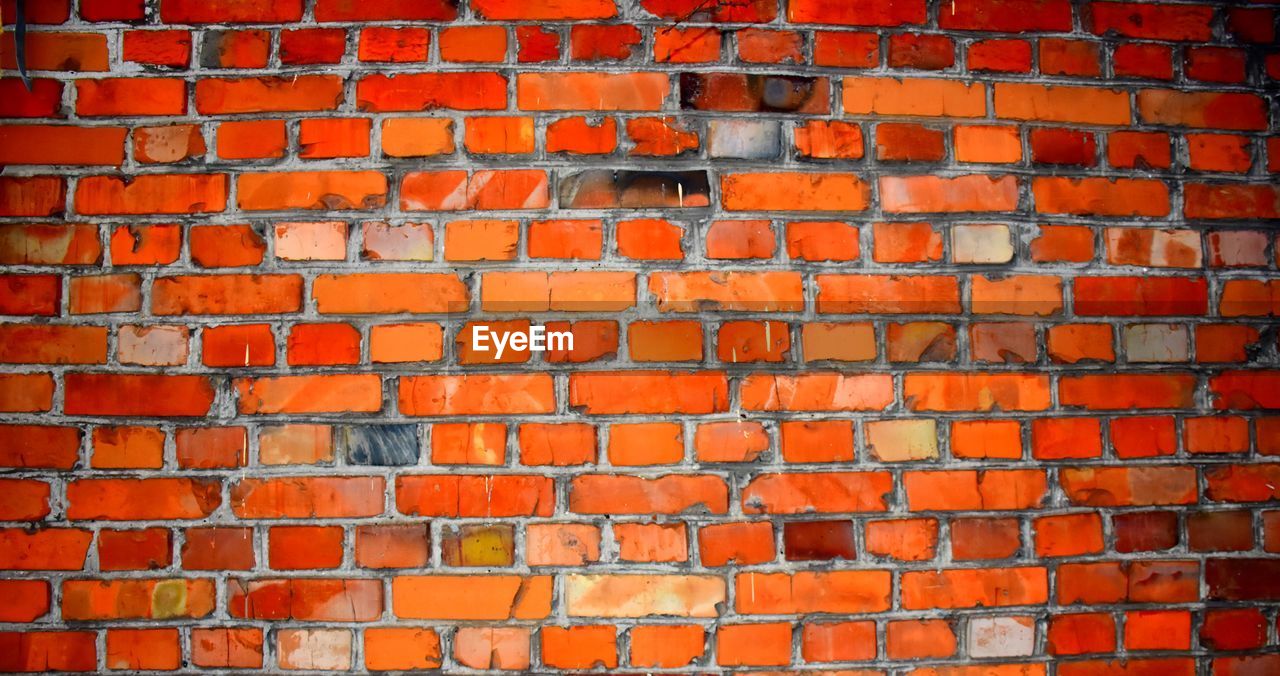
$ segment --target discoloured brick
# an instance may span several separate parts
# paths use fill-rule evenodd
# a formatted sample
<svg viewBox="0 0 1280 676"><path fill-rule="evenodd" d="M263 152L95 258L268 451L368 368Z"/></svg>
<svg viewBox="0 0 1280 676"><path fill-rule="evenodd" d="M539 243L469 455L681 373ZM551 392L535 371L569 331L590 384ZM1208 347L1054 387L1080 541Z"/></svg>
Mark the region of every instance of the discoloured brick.
<svg viewBox="0 0 1280 676"><path fill-rule="evenodd" d="M348 463L355 465L391 466L416 464L420 453L417 425L377 425L375 426L349 426L340 428L335 432L336 438L335 446L343 452Z"/></svg>

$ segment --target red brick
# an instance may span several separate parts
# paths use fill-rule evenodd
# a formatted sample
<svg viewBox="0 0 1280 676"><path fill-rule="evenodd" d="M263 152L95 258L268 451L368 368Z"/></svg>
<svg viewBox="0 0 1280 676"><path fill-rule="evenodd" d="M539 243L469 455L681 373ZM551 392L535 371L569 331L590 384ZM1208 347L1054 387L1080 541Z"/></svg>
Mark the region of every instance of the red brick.
<svg viewBox="0 0 1280 676"><path fill-rule="evenodd" d="M94 215L131 214L177 214L219 212L226 208L228 181L226 174L155 174L135 177L128 183L112 176L94 176L82 178L76 186L76 208L80 213Z"/></svg>
<svg viewBox="0 0 1280 676"><path fill-rule="evenodd" d="M938 522L930 517L918 519L892 519L868 521L866 525L865 540L868 553L878 556L884 556L903 561L919 561L932 559L935 555L938 539Z"/></svg>
<svg viewBox="0 0 1280 676"><path fill-rule="evenodd" d="M67 484L67 518L71 520L97 519L127 521L133 520L204 519L221 504L220 483L217 479L154 478L150 479L80 479Z"/></svg>
<svg viewBox="0 0 1280 676"><path fill-rule="evenodd" d="M989 470L982 472L963 470L952 471L908 472L904 477L908 503L913 511L932 510L1026 509L1041 505L1046 489L1044 472L1033 470Z"/></svg>
<svg viewBox="0 0 1280 676"><path fill-rule="evenodd" d="M1246 74L1246 54L1243 50L1223 47L1194 47L1187 50L1185 60L1186 73L1191 79L1210 82L1235 83L1244 81Z"/></svg>
<svg viewBox="0 0 1280 676"><path fill-rule="evenodd" d="M777 31L757 29L746 29L737 33L736 38L739 56L743 61L753 63L803 63L803 39L800 33L791 31Z"/></svg>
<svg viewBox="0 0 1280 676"><path fill-rule="evenodd" d="M1032 47L1027 41L1007 39L988 39L972 42L967 50L967 64L970 69L980 71L1026 73L1030 72L1032 64Z"/></svg>
<svg viewBox="0 0 1280 676"><path fill-rule="evenodd" d="M793 629L790 623L773 623L769 624L723 624L717 629L716 638L717 663L722 666L760 666L783 665L789 663Z"/></svg>
<svg viewBox="0 0 1280 676"><path fill-rule="evenodd" d="M879 63L879 41L877 35L870 33L859 33L824 31L815 31L814 38L813 58L815 65L848 68L873 68Z"/></svg>
<svg viewBox="0 0 1280 676"><path fill-rule="evenodd" d="M866 0L851 0L847 2L827 0L798 0L788 5L787 20L793 23L809 23L866 26L894 26L923 23L926 19L926 8L924 0L910 0L885 4Z"/></svg>
<svg viewBox="0 0 1280 676"><path fill-rule="evenodd" d="M100 364L106 362L106 327L86 327L52 325L42 326L15 324L0 324L0 363L61 364Z"/></svg>
<svg viewBox="0 0 1280 676"><path fill-rule="evenodd" d="M192 36L190 31L182 30L130 30L124 32L122 55L125 61L172 68L187 68L191 61Z"/></svg>
<svg viewBox="0 0 1280 676"><path fill-rule="evenodd" d="M0 411L12 413L34 413L50 411L53 403L54 385L52 377L46 374L0 374Z"/></svg>
<svg viewBox="0 0 1280 676"><path fill-rule="evenodd" d="M1168 168L1171 164L1170 138L1166 133L1119 131L1108 134L1108 161L1112 166L1120 168Z"/></svg>
<svg viewBox="0 0 1280 676"><path fill-rule="evenodd" d="M857 124L833 121L813 120L795 129L795 148L801 156L824 159L860 159L864 153L864 142L861 127Z"/></svg>
<svg viewBox="0 0 1280 676"><path fill-rule="evenodd" d="M0 580L0 590L8 601L5 608L0 609L0 619L6 622L24 623L34 621L47 613L50 606L50 593L48 581L40 580Z"/></svg>
<svg viewBox="0 0 1280 676"><path fill-rule="evenodd" d="M571 29L570 44L570 57L576 61L617 60L627 60L633 53L633 48L642 42L642 34L636 26L626 25L574 25Z"/></svg>
<svg viewBox="0 0 1280 676"><path fill-rule="evenodd" d="M431 211L541 209L549 205L548 178L543 170L479 170L469 176L465 170L437 171L412 172L405 175L401 182L401 209L408 211Z"/></svg>
<svg viewBox="0 0 1280 676"><path fill-rule="evenodd" d="M382 390L380 377L375 374L337 374L333 375L292 375L256 378L238 378L233 383L237 392L239 412L245 414L372 412L376 412L382 409Z"/></svg>
<svg viewBox="0 0 1280 676"><path fill-rule="evenodd" d="M0 216L28 216L45 217L62 213L66 205L66 183L61 177L45 176L19 177L4 176L0 178Z"/></svg>
<svg viewBox="0 0 1280 676"><path fill-rule="evenodd" d="M0 425L0 466L11 468L35 468L70 469L77 461L81 435L79 430L73 427L10 424Z"/></svg>
<svg viewBox="0 0 1280 676"><path fill-rule="evenodd" d="M663 73L616 74L578 72L574 73L525 73L517 76L517 105L523 111L580 110L656 111L660 109L667 96L669 85L668 76Z"/></svg>
<svg viewBox="0 0 1280 676"><path fill-rule="evenodd" d="M0 517L7 521L39 521L49 514L50 484L41 481L22 479L0 479L0 509Z"/></svg>
<svg viewBox="0 0 1280 676"><path fill-rule="evenodd" d="M346 51L346 31L342 29L312 28L291 30L280 31L280 42L279 51L282 64L291 65L330 64L340 62Z"/></svg>
<svg viewBox="0 0 1280 676"><path fill-rule="evenodd" d="M549 516L556 507L551 478L528 475L506 475L492 476L451 474L447 475L404 475L397 477L395 485L395 508L403 514L440 517L479 517L498 518L516 516Z"/></svg>
<svg viewBox="0 0 1280 676"><path fill-rule="evenodd" d="M955 63L955 44L950 38L938 35L912 34L890 35L888 55L888 65L892 68L910 68L930 70L941 70L951 68Z"/></svg>
<svg viewBox="0 0 1280 676"><path fill-rule="evenodd" d="M1280 379L1280 373L1273 371L1229 371L1219 373L1210 379L1209 388L1216 408L1223 409L1229 408L1238 409L1273 408L1277 400L1276 392L1272 389Z"/></svg>
<svg viewBox="0 0 1280 676"><path fill-rule="evenodd" d="M704 654L705 633L702 627L694 625L649 625L635 627L629 632L631 664L638 667L676 668L688 665Z"/></svg>
<svg viewBox="0 0 1280 676"><path fill-rule="evenodd" d="M989 211L996 212L1016 210L1018 201L1018 181L1012 176L995 177L980 175L970 175L951 178L931 176L883 176L879 179L882 207L886 212L899 213L939 213Z"/></svg>
<svg viewBox="0 0 1280 676"><path fill-rule="evenodd" d="M505 375L501 374L472 374L468 375L432 375L400 378L399 393L400 411L407 415L423 416L510 413L548 413L554 409L554 396L551 378L544 374Z"/></svg>
<svg viewBox="0 0 1280 676"><path fill-rule="evenodd" d="M196 110L205 115L216 115L242 113L333 110L343 101L342 82L337 76L319 75L304 75L290 78L265 77L261 78L239 78L203 79L196 82Z"/></svg>
<svg viewBox="0 0 1280 676"><path fill-rule="evenodd" d="M1028 605L1044 603L1047 599L1047 574L1045 568L1033 567L970 569L947 569L935 571L915 571L904 573L902 580L903 605L906 609L985 607Z"/></svg>
<svg viewBox="0 0 1280 676"><path fill-rule="evenodd" d="M875 623L868 621L850 621L846 622L809 622L802 626L802 655L808 662L836 662L869 660L876 658Z"/></svg>
<svg viewBox="0 0 1280 676"><path fill-rule="evenodd" d="M1094 42L1053 38L1041 39L1039 46L1040 73L1047 75L1061 75L1085 77L1097 77L1101 75L1101 63L1100 46Z"/></svg>
<svg viewBox="0 0 1280 676"><path fill-rule="evenodd" d="M505 60L507 49L507 32L504 26L453 26L440 30L439 35L439 46L441 57L444 61L469 63L480 62L500 62Z"/></svg>
<svg viewBox="0 0 1280 676"><path fill-rule="evenodd" d="M1077 406L1092 410L1139 408L1186 408L1191 406L1195 387L1194 377L1183 374L1173 373L1169 374L1132 374L1074 375L1062 378L1059 382L1060 403L1065 406Z"/></svg>
<svg viewBox="0 0 1280 676"><path fill-rule="evenodd" d="M1099 2L1091 7L1092 31L1099 34L1111 32L1128 37L1168 40L1208 41L1211 34L1210 22L1213 16L1213 8L1200 5L1146 4L1122 2Z"/></svg>
<svg viewBox="0 0 1280 676"><path fill-rule="evenodd" d="M231 426L201 428L179 428L175 433L176 453L179 466L183 468L208 469L232 468L248 464L249 446L247 430L243 427Z"/></svg>
<svg viewBox="0 0 1280 676"><path fill-rule="evenodd" d="M84 127L44 125L0 125L0 163L15 165L120 165L123 160L125 129L116 127Z"/></svg>
<svg viewBox="0 0 1280 676"><path fill-rule="evenodd" d="M1108 653L1114 651L1116 647L1115 635L1116 631L1114 619L1109 615L1102 613L1057 614L1050 618L1047 634L1049 652L1054 655L1074 655L1094 653Z"/></svg>
<svg viewBox="0 0 1280 676"><path fill-rule="evenodd" d="M371 124L369 120L360 118L348 118L344 119L308 119L300 121L299 130L299 157L307 159L320 159L346 157L367 157L370 150L370 134Z"/></svg>
<svg viewBox="0 0 1280 676"><path fill-rule="evenodd" d="M955 633L951 626L946 620L933 619L931 620L902 620L890 621L886 628L886 652L891 659L911 659L944 658L955 654L957 643Z"/></svg>
<svg viewBox="0 0 1280 676"><path fill-rule="evenodd" d="M573 154L607 154L617 148L617 125L613 118L605 118L596 124L583 117L569 117L552 122L547 126L546 147L548 152L567 152Z"/></svg>
<svg viewBox="0 0 1280 676"><path fill-rule="evenodd" d="M1066 0L960 0L955 4L944 7L940 15L940 25L943 29L1012 32L1047 31L1055 32L1070 31L1072 24L1072 12L1070 3Z"/></svg>
<svg viewBox="0 0 1280 676"><path fill-rule="evenodd" d="M105 78L101 79L76 81L76 113L82 116L164 116L184 115L187 111L187 89L184 80L168 78Z"/></svg>
<svg viewBox="0 0 1280 676"><path fill-rule="evenodd" d="M158 315L209 314L270 314L297 311L301 307L302 279L295 275L186 275L160 278L154 281L152 299L152 312Z"/></svg>
<svg viewBox="0 0 1280 676"><path fill-rule="evenodd" d="M386 485L383 477L363 476L307 476L299 477L248 478L235 482L230 488L231 511L240 519L317 518L354 518L380 515L383 511L383 496Z"/></svg>
<svg viewBox="0 0 1280 676"><path fill-rule="evenodd" d="M480 16L488 20L549 20L554 21L596 19L608 19L618 15L615 0L580 0L571 3L551 2L540 0L532 2L524 2L520 0L474 0L472 8Z"/></svg>
<svg viewBox="0 0 1280 676"><path fill-rule="evenodd" d="M1273 42L1275 37L1274 26L1268 22L1274 16L1271 11L1263 8L1230 8L1227 13L1227 26L1228 32L1244 42L1265 44Z"/></svg>
<svg viewBox="0 0 1280 676"><path fill-rule="evenodd" d="M417 74L383 75L379 74L369 75L359 80L356 87L357 104L360 110L379 112L427 110L437 108L447 108L461 110L498 110L506 108L506 79L497 73L423 73Z"/></svg>
<svg viewBox="0 0 1280 676"><path fill-rule="evenodd" d="M277 570L318 569L336 568L341 565L343 558L343 528L336 526L274 526L269 529L268 540L268 563L271 568Z"/></svg>
<svg viewBox="0 0 1280 676"><path fill-rule="evenodd" d="M696 507L718 514L726 513L728 501L728 488L721 478L708 475L671 475L648 478L616 475L580 475L574 478L570 486L568 510L580 514L677 514Z"/></svg>
<svg viewBox="0 0 1280 676"><path fill-rule="evenodd" d="M424 28L367 27L361 30L359 36L358 57L361 61L372 62L391 62L395 63L424 61L428 58L430 42L430 32Z"/></svg>
<svg viewBox="0 0 1280 676"><path fill-rule="evenodd" d="M700 27L684 28L676 26L656 28L654 34L654 61L658 63L703 63L719 60L721 51L721 32L714 28Z"/></svg>
<svg viewBox="0 0 1280 676"><path fill-rule="evenodd" d="M217 4L204 3L197 0L165 0L160 11L160 19L166 23L252 23L295 22L301 19L303 6L302 0L225 0Z"/></svg>
<svg viewBox="0 0 1280 676"><path fill-rule="evenodd" d="M31 88L29 92L19 78L0 80L0 116L23 118L45 118L60 117L63 84L53 79L34 78L31 81Z"/></svg>
<svg viewBox="0 0 1280 676"><path fill-rule="evenodd" d="M533 119L529 117L480 117L467 119L465 126L464 146L471 154L524 154L534 151L534 130Z"/></svg>
<svg viewBox="0 0 1280 676"><path fill-rule="evenodd" d="M942 132L913 124L891 123L882 123L876 126L876 159L882 161L911 161L928 162L941 160L944 154L944 140Z"/></svg>
<svg viewBox="0 0 1280 676"><path fill-rule="evenodd" d="M773 561L776 555L772 525L766 522L731 523L713 524L702 527L698 532L698 545L701 561L705 566L748 565Z"/></svg>
<svg viewBox="0 0 1280 676"><path fill-rule="evenodd" d="M1255 94L1243 93L1190 92L1161 89L1143 89L1138 92L1137 101L1140 118L1144 123L1230 130L1254 130L1265 129L1267 125L1267 114L1265 102Z"/></svg>
<svg viewBox="0 0 1280 676"><path fill-rule="evenodd" d="M387 627L365 629L365 664L367 668L379 671L413 669L433 669L441 666L441 638L434 630L409 627Z"/></svg>
<svg viewBox="0 0 1280 676"><path fill-rule="evenodd" d="M1124 43L1116 46L1113 56L1113 64L1116 75L1122 77L1138 77L1165 80L1173 80L1172 50L1169 46L1149 43Z"/></svg>
<svg viewBox="0 0 1280 676"><path fill-rule="evenodd" d="M1066 165L1091 166L1096 164L1096 142L1093 134L1065 129L1032 129L1029 137L1032 151L1032 161L1039 163Z"/></svg>
<svg viewBox="0 0 1280 676"><path fill-rule="evenodd" d="M338 210L375 209L385 205L388 186L386 176L380 172L368 171L312 171L280 173L243 173L237 179L238 205L242 210L257 211L270 211L294 209Z"/></svg>
<svg viewBox="0 0 1280 676"><path fill-rule="evenodd" d="M1208 303L1206 281L1202 278L1170 277L1080 277L1074 280L1075 312L1080 315L1095 316L1134 315L1139 316L1201 315L1206 312Z"/></svg>
<svg viewBox="0 0 1280 676"><path fill-rule="evenodd" d="M898 80L890 78L866 78L846 77L843 83L843 105L845 113L864 115L868 114L961 117L983 117L986 111L985 85L934 79L918 79Z"/></svg>
<svg viewBox="0 0 1280 676"><path fill-rule="evenodd" d="M316 21L325 22L396 21L452 21L457 15L457 6L447 0L428 0L424 1L412 0L319 0L315 9Z"/></svg>
<svg viewBox="0 0 1280 676"><path fill-rule="evenodd" d="M429 565L430 555L430 535L427 525L409 524L405 525L374 525L357 527L355 535L355 561L358 566L370 568L421 568Z"/></svg>
<svg viewBox="0 0 1280 676"><path fill-rule="evenodd" d="M172 560L172 532L163 528L148 528L139 530L101 530L98 535L98 555L100 568L105 571L134 570L148 570L168 567Z"/></svg>
<svg viewBox="0 0 1280 676"><path fill-rule="evenodd" d="M1130 107L1128 93L1118 90L1087 87L1014 83L999 83L994 85L995 117L1040 121L1127 126L1130 122Z"/></svg>
<svg viewBox="0 0 1280 676"><path fill-rule="evenodd" d="M145 16L145 7L142 0L86 0L79 6L79 16L86 21L133 21L142 20Z"/></svg>
<svg viewBox="0 0 1280 676"><path fill-rule="evenodd" d="M263 638L261 629L251 628L230 627L194 629L191 634L193 664L200 667L262 668L263 660Z"/></svg>
<svg viewBox="0 0 1280 676"><path fill-rule="evenodd" d="M741 423L731 422L699 424L694 439L694 447L697 458L703 462L748 462L754 460L769 447L769 440L761 424L750 422Z"/></svg>
<svg viewBox="0 0 1280 676"><path fill-rule="evenodd" d="M955 278L946 276L903 275L817 275L818 289L817 308L820 313L855 314L870 313L931 313L949 314L959 312L959 289Z"/></svg>
<svg viewBox="0 0 1280 676"><path fill-rule="evenodd" d="M1097 418L1042 418L1032 421L1032 445L1033 457L1040 459L1059 459L1100 457L1102 453L1101 426Z"/></svg>
<svg viewBox="0 0 1280 676"><path fill-rule="evenodd" d="M792 573L743 573L735 576L737 612L744 614L812 614L821 613L844 614L879 612L887 610L890 604L891 574L885 570L866 569L862 570L798 571ZM750 589L755 589L757 594L751 595Z"/></svg>
<svg viewBox="0 0 1280 676"><path fill-rule="evenodd" d="M39 631L31 632L7 631L0 634L0 669L12 672L36 672L50 669L62 671L95 671L97 667L96 631Z"/></svg>
<svg viewBox="0 0 1280 676"><path fill-rule="evenodd" d="M858 512L876 512L888 510L886 499L891 489L892 479L886 472L820 472L822 473L764 474L751 480L743 490L744 512L750 514L782 514Z"/></svg>
<svg viewBox="0 0 1280 676"><path fill-rule="evenodd" d="M1169 212L1169 190L1163 182L1142 179L1064 178L1035 178L1032 185L1037 211L1041 213L1114 216L1166 216Z"/></svg>
<svg viewBox="0 0 1280 676"><path fill-rule="evenodd" d="M380 581L368 579L291 578L287 579L262 579L246 580L232 579L228 581L228 610L231 617L264 620L286 620L341 622L369 622L382 614L384 602Z"/></svg>
<svg viewBox="0 0 1280 676"><path fill-rule="evenodd" d="M1267 185L1216 185L1191 183L1184 186L1184 216L1193 219L1234 219L1273 220L1280 219L1280 189Z"/></svg>
<svg viewBox="0 0 1280 676"><path fill-rule="evenodd" d="M611 626L581 626L563 627L549 626L543 628L540 633L541 638L542 660L544 665L563 669L617 668L616 628Z"/></svg>
<svg viewBox="0 0 1280 676"><path fill-rule="evenodd" d="M185 530L181 555L182 565L185 570L248 570L253 568L255 564L253 529L246 528L222 527L220 528L190 528Z"/></svg>
<svg viewBox="0 0 1280 676"><path fill-rule="evenodd" d="M209 378L191 375L141 375L70 373L64 377L65 389L64 411L73 415L140 416L203 416L208 413L214 398L214 391Z"/></svg>
<svg viewBox="0 0 1280 676"><path fill-rule="evenodd" d="M83 530L66 528L48 528L29 533L20 528L0 528L0 544L4 545L0 550L0 570L63 570L78 571L84 567L85 559L92 537L91 533Z"/></svg>
<svg viewBox="0 0 1280 676"><path fill-rule="evenodd" d="M1010 518L995 518L970 517L953 519L950 524L952 540L951 549L953 559L961 561L980 561L1007 558L1016 554L1021 550L1022 544L1018 520Z"/></svg>
<svg viewBox="0 0 1280 676"><path fill-rule="evenodd" d="M123 227L116 228L112 233L110 242L112 265L165 265L175 262L181 253L182 230L180 226L166 224L158 225Z"/></svg>

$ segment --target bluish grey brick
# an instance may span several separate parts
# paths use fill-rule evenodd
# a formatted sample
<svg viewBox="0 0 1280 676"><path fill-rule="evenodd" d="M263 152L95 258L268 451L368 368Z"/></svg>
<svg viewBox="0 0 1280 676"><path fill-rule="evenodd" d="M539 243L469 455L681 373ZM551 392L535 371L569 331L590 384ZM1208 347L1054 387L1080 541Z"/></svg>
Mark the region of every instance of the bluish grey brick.
<svg viewBox="0 0 1280 676"><path fill-rule="evenodd" d="M781 141L780 126L776 121L734 120L716 120L711 122L708 135L710 156L720 158L751 159L777 159L781 152Z"/></svg>

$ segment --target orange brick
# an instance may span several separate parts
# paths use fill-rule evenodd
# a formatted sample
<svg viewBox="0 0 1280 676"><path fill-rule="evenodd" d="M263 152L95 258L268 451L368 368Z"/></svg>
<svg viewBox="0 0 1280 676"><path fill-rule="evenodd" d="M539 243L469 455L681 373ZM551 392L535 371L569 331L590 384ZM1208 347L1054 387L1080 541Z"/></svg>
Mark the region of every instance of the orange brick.
<svg viewBox="0 0 1280 676"><path fill-rule="evenodd" d="M986 114L985 85L933 79L908 79L848 77L844 79L843 105L846 113L860 115L882 115L966 117L981 117Z"/></svg>

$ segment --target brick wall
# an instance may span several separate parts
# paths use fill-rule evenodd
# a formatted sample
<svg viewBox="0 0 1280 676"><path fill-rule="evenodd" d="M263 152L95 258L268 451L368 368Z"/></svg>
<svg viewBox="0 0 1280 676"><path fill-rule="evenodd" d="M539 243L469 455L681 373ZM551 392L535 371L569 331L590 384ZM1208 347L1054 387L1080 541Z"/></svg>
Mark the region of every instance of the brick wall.
<svg viewBox="0 0 1280 676"><path fill-rule="evenodd" d="M0 599L0 671L187 670L736 671L945 676L1279 674L1280 426L1277 79L1275 0L1151 4L1073 0L199 0L30 0L29 93L11 69L0 87ZM574 335L572 350L483 352L475 328L517 333L536 325ZM12 69L14 0L4 0L0 63Z"/></svg>

